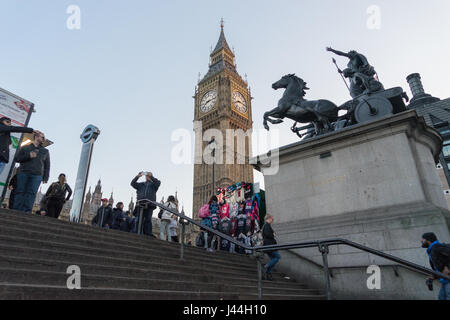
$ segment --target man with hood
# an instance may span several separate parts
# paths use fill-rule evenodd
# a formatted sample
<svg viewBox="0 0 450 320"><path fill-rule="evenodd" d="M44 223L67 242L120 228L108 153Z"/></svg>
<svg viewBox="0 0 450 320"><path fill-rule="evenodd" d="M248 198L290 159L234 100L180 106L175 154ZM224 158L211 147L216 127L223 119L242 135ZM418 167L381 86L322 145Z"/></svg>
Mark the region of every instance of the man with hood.
<svg viewBox="0 0 450 320"><path fill-rule="evenodd" d="M111 228L111 227L113 220L112 211L110 207L109 206L109 199L105 198L101 200L102 204L102 206L97 210L97 214L92 221L92 225L107 229Z"/></svg>
<svg viewBox="0 0 450 320"><path fill-rule="evenodd" d="M439 242L436 235L431 232L429 232L422 235L422 247L427 249L427 253L429 257L429 260L431 268L436 271L442 273L446 275L450 275L450 247L447 245ZM450 281L446 279L442 278L440 279L441 285L441 289L438 298L440 300L450 300ZM434 276L428 279L427 283L438 279Z"/></svg>
<svg viewBox="0 0 450 320"><path fill-rule="evenodd" d="M112 229L128 232L130 231L131 219L123 210L124 206L123 202L119 202L113 210L112 212L113 218Z"/></svg>

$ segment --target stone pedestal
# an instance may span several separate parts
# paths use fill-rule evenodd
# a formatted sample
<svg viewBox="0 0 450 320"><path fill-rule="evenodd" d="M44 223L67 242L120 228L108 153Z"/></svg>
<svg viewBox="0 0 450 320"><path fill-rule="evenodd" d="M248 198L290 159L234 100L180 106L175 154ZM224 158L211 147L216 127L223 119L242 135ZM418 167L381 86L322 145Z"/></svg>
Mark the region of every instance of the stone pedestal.
<svg viewBox="0 0 450 320"><path fill-rule="evenodd" d="M283 147L279 151L279 170L277 174L265 174L267 212L275 217L274 228L278 235L279 243L286 243L333 238L344 238L406 259L428 267L426 251L420 247L420 237L425 232L434 231L443 242L450 241L449 230L450 215L436 167L442 144L440 135L412 110L386 118ZM331 248L329 263L333 269L332 288L336 298L433 298L438 292L430 293L424 284L424 276L404 269L392 268L393 263L349 247L341 246ZM282 252L281 268L314 285L324 284L321 266L321 256L317 249ZM382 268L382 290L367 290L366 268L374 263ZM256 168L264 174L267 170L259 161Z"/></svg>

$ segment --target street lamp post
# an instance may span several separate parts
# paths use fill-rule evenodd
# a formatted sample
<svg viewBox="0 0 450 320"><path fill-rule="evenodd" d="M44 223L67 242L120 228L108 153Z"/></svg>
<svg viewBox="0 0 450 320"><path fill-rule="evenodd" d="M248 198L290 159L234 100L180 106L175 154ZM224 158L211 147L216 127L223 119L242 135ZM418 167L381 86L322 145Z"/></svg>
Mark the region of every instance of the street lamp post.
<svg viewBox="0 0 450 320"><path fill-rule="evenodd" d="M213 144L212 155L213 160L212 167L212 195L214 195L215 191L215 155L216 147L215 138L211 138L213 139L208 143L208 145Z"/></svg>
<svg viewBox="0 0 450 320"><path fill-rule="evenodd" d="M70 222L79 223L83 222L83 211L84 199L89 172L90 164L92 156L94 144L100 134L100 130L96 127L92 125L88 125L82 133L80 137L82 141L82 148L74 191L74 193L70 215Z"/></svg>

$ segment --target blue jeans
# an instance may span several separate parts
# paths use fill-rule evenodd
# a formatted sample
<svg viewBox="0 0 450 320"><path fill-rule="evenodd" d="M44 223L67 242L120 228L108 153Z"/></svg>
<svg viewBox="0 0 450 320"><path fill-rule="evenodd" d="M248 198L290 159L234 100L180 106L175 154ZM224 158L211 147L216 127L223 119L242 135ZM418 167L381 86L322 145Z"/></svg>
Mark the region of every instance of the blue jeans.
<svg viewBox="0 0 450 320"><path fill-rule="evenodd" d="M38 175L33 175L25 173L17 173L17 183L16 194L14 202L14 210L24 211L31 214L38 189L42 181L42 176Z"/></svg>
<svg viewBox="0 0 450 320"><path fill-rule="evenodd" d="M230 251L229 249L230 253L235 253L235 244L234 243L230 243Z"/></svg>
<svg viewBox="0 0 450 320"><path fill-rule="evenodd" d="M172 241L170 235L170 220L161 220L160 229L160 240L168 241L170 242Z"/></svg>
<svg viewBox="0 0 450 320"><path fill-rule="evenodd" d="M445 283L447 284L442 283L441 285L441 289L439 293L438 300L450 300L450 283Z"/></svg>
<svg viewBox="0 0 450 320"><path fill-rule="evenodd" d="M270 253L268 253L268 254L271 259L268 264L265 265L266 273L271 273L276 264L279 262L280 258L281 258L279 253L277 252L279 251L274 251Z"/></svg>
<svg viewBox="0 0 450 320"><path fill-rule="evenodd" d="M0 162L0 175L1 175L3 171L6 166L6 163L4 162Z"/></svg>

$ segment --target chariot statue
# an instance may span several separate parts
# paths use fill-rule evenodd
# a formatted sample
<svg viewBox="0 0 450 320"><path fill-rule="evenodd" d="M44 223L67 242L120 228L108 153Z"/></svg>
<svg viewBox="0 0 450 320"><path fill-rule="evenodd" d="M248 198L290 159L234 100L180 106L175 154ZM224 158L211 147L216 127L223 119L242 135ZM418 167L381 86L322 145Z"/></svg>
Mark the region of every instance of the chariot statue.
<svg viewBox="0 0 450 320"><path fill-rule="evenodd" d="M283 123L285 118L293 120L294 124L290 129L301 138L308 138L343 129L350 126L375 120L407 110L404 101L408 102L408 97L401 87L396 87L385 90L374 68L369 63L365 56L353 50L346 53L328 47L327 51L349 58L347 68L341 71L333 57L333 61L347 86L352 99L339 106L331 101L323 99L309 101L304 98L308 89L307 84L304 80L294 74L286 75L272 85L273 90L286 89L277 107L265 113L263 125L269 131L269 122L273 124ZM350 87L345 79L350 79ZM298 123L307 125L298 127Z"/></svg>

